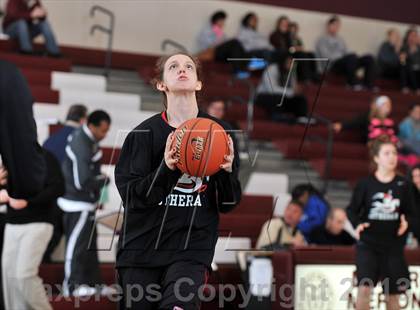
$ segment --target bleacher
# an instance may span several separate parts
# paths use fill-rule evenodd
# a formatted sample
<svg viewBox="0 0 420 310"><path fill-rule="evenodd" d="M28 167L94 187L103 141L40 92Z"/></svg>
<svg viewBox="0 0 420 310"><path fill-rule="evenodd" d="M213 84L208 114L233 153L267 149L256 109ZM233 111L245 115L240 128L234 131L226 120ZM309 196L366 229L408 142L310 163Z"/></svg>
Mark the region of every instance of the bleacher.
<svg viewBox="0 0 420 310"><path fill-rule="evenodd" d="M65 114L69 106L74 103L84 103L90 110L102 108L108 111L112 118L111 129L106 139L102 142L104 171L111 177L126 133L156 112L144 110L140 95L107 91L107 81L103 76L73 73L72 66L100 66L103 62L103 55L87 49L62 47L64 58L56 59L24 56L13 53L15 45L12 41L0 41L0 58L13 62L19 67L29 83L35 101L34 115L37 122L39 139L41 143L60 126L59 121ZM221 215L219 232L220 236L214 261L219 269L211 275L210 284L226 283L235 284L242 282L234 253L236 249L254 247L262 225L274 215L281 215L290 196L288 175L274 173L268 174L254 172L244 186L244 195L240 204L233 212ZM248 138L257 141L269 141L287 159L305 160L321 177L325 177L327 127L321 123L309 125L305 140L301 141L307 128L301 124L286 124L270 121L264 110L255 106L253 128ZM332 121L342 121L368 110L373 93L367 91L355 92L345 88L341 79L331 75L322 86L319 98L315 101L318 85L307 86L304 92L308 99L309 109L316 105L313 112ZM358 132L343 132L334 136L331 167L329 178L333 180L344 180L352 183L369 172L367 148L362 142ZM203 64L205 74L203 98L218 97L222 88L224 97L242 97L246 103L250 95L248 85L236 82L232 85L229 65L209 62ZM114 67L135 70L144 81L149 81L153 75L153 67L158 55L126 55L115 53L114 58ZM99 225L98 234L98 248L111 248L107 253L100 253L102 277L108 285L115 284L114 256L116 240L111 244L113 231ZM390 96L394 104L393 117L397 123L404 117L409 105L416 97L400 94L396 83L378 80L377 84L381 89L381 93ZM61 284L63 279L62 246L55 254L58 263L41 265L40 273L46 284ZM233 100L227 111L227 120L237 122L242 130L247 131L247 105ZM120 202L113 178L111 178L109 201L97 215L119 210ZM116 304L105 297L97 301L92 300L80 301L80 309L116 309ZM292 283L293 275L281 273L285 267L276 262L277 258L273 260L275 276L284 282ZM55 309L72 309L75 299L67 300L56 295L58 299L52 302ZM296 252L290 257L279 259L283 264L285 258L290 263L294 260L301 261L300 252ZM219 309L215 302L203 304L203 309ZM226 309L234 309L241 300L234 300ZM258 85L258 73L249 80L254 85Z"/></svg>

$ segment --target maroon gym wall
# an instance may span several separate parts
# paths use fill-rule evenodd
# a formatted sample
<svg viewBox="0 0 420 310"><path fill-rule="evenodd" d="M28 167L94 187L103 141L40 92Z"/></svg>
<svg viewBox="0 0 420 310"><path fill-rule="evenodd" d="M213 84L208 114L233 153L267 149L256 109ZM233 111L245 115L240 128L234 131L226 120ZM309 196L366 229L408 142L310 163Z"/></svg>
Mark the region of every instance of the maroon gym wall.
<svg viewBox="0 0 420 310"><path fill-rule="evenodd" d="M397 1L393 0L371 0L367 1L363 0L341 1L331 0L319 0L315 1L309 0L234 0L234 1L258 3L259 4L267 4L277 6L292 8L336 14L342 14L352 16L384 20L412 24L420 24L420 0L401 0Z"/></svg>

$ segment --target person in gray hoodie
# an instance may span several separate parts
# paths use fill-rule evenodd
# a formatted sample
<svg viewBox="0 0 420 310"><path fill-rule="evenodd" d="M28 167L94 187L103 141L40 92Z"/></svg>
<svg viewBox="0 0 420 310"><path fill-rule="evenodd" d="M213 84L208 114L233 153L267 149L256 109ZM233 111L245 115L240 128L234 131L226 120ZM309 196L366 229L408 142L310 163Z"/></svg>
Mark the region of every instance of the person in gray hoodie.
<svg viewBox="0 0 420 310"><path fill-rule="evenodd" d="M349 51L343 38L338 33L340 29L341 22L338 16L333 16L327 21L326 33L319 38L316 43L316 57L329 59L331 71L337 74L344 75L347 81L347 84L356 90L363 88L358 83L356 76L356 71L360 68L364 68L364 75L363 86L369 89L372 89L374 85L375 73L375 63L374 58L370 55L359 56Z"/></svg>
<svg viewBox="0 0 420 310"><path fill-rule="evenodd" d="M281 51L275 49L270 43L267 37L257 31L258 22L258 18L256 14L252 12L246 14L242 20L240 29L238 33L237 38L242 45L249 56L253 57L264 58L267 62L271 63L276 62L276 63L280 62L284 59L287 54Z"/></svg>
<svg viewBox="0 0 420 310"><path fill-rule="evenodd" d="M103 111L99 110L91 113L88 117L87 123L73 132L66 147L66 155L62 165L66 188L66 194L58 199L58 205L64 212L64 230L66 237L65 270L65 277L63 285L65 295L84 296L96 294L96 286L101 284L99 265L96 246L92 246L90 240L96 241L95 212L97 203L100 197L100 189L109 182L107 177L100 172L102 153L98 142L104 139L110 127L111 120L109 115Z"/></svg>

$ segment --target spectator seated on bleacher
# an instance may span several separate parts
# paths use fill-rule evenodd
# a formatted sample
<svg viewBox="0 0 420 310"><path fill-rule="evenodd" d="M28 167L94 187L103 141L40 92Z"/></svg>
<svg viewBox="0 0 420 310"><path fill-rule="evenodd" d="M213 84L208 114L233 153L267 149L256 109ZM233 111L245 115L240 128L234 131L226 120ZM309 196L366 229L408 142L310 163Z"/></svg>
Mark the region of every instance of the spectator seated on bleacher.
<svg viewBox="0 0 420 310"><path fill-rule="evenodd" d="M377 57L378 61L378 66L381 76L385 78L392 79L396 79L400 80L401 88L407 87L406 82L404 78L402 70L403 70L401 61L400 56L402 45L401 36L398 30L393 28L388 30L387 35L387 40L382 43L379 49Z"/></svg>
<svg viewBox="0 0 420 310"><path fill-rule="evenodd" d="M283 217L276 217L271 219L264 223L257 241L256 246L257 249L268 250L277 250L275 249L291 246L301 246L305 244L304 239L297 226L300 222L303 215L303 205L298 201L292 200L285 209L284 212Z"/></svg>
<svg viewBox="0 0 420 310"><path fill-rule="evenodd" d="M276 23L276 27L270 36L270 43L279 51L283 54L293 56L294 59L305 58L305 61L296 61L295 64L297 67L297 76L300 81L304 82L317 81L317 68L315 60L313 61L308 61L308 59L312 59L316 56L313 53L305 51L304 49L302 40L298 36L298 26L295 22L293 25L293 34L292 31L291 24L287 16L281 16Z"/></svg>
<svg viewBox="0 0 420 310"><path fill-rule="evenodd" d="M393 142L399 141L395 134L395 128L394 121L389 116L392 110L392 103L389 97L385 96L378 96L371 102L370 110L348 121L342 123L338 122L333 125L335 132L338 133L344 130L358 130L361 134L361 140L365 143L382 135L387 135L391 138Z"/></svg>
<svg viewBox="0 0 420 310"><path fill-rule="evenodd" d="M310 233L308 242L311 244L322 245L352 245L355 243L355 239L349 234L344 230L345 224L347 220L347 216L345 210L338 208L332 208L329 213L325 225L320 226L316 228Z"/></svg>
<svg viewBox="0 0 420 310"><path fill-rule="evenodd" d="M6 8L6 13L3 22L3 30L9 37L18 39L21 54L33 54L34 52L32 42L33 39L39 35L42 34L45 40L46 49L49 56L56 57L60 56L60 50L57 44L51 27L47 19L47 12L39 0L30 1L22 0L8 0Z"/></svg>
<svg viewBox="0 0 420 310"><path fill-rule="evenodd" d="M312 231L319 226L324 224L330 208L328 203L323 196L315 187L310 184L298 184L292 191L292 199L300 202L304 207L304 213L297 227L299 231L303 234L306 240L309 240L309 236Z"/></svg>
<svg viewBox="0 0 420 310"><path fill-rule="evenodd" d="M356 72L359 68L364 68L364 75L363 86L369 89L372 89L374 85L375 73L375 63L374 58L370 55L359 56L349 51L343 38L338 34L341 24L340 20L337 15L328 19L326 33L320 37L316 43L316 53L317 57L329 59L331 69L334 73L344 75L349 86L356 90L359 90L363 87L357 83Z"/></svg>
<svg viewBox="0 0 420 310"><path fill-rule="evenodd" d="M263 72L262 78L257 88L257 96L255 100L256 104L264 108L273 120L279 121L306 122L307 120L307 101L305 97L301 92L300 86L298 84L295 71L291 73L288 81L287 81L289 72L291 68L292 58L289 56L279 63L269 65L267 69Z"/></svg>
<svg viewBox="0 0 420 310"><path fill-rule="evenodd" d="M410 28L406 33L402 49L401 58L403 64L405 64L403 74L404 74L404 78L407 82L403 91L405 93L409 91L408 87L411 87L412 90L416 92L417 95L420 95L420 39L416 28Z"/></svg>
<svg viewBox="0 0 420 310"><path fill-rule="evenodd" d="M223 11L217 11L212 15L210 20L200 32L197 38L197 43L199 52L197 56L201 60L215 60L219 62L229 62L228 58L237 59L244 59L248 57L241 43L236 38L228 39L224 31L227 14ZM264 62L257 62L253 61L249 62L246 60L240 61L236 60L230 62L233 68L234 75L239 78L247 78L251 74L247 71L248 67L251 69L262 69L264 66Z"/></svg>
<svg viewBox="0 0 420 310"><path fill-rule="evenodd" d="M242 20L241 25L237 37L238 41L240 42L247 53L249 57L256 57L265 59L268 63L275 62L279 62L286 55L282 52L275 50L271 44L266 36L257 31L258 23L258 18L255 13L249 12L251 13L246 14Z"/></svg>
<svg viewBox="0 0 420 310"><path fill-rule="evenodd" d="M399 124L399 138L402 144L403 150L408 154L413 154L420 157L420 103L414 103L410 108L408 116Z"/></svg>

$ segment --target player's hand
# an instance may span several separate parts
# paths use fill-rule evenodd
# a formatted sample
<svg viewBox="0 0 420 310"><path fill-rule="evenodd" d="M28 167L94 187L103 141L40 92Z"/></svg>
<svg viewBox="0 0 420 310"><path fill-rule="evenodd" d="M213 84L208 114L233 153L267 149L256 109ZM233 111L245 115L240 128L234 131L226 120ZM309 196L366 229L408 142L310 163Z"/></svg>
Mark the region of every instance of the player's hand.
<svg viewBox="0 0 420 310"><path fill-rule="evenodd" d="M360 239L360 235L364 230L370 226L370 224L368 223L363 223L359 224L356 228L356 239L358 240Z"/></svg>
<svg viewBox="0 0 420 310"><path fill-rule="evenodd" d="M401 215L400 220L400 224L397 235L400 236L401 236L407 231L408 227L408 223L405 218L405 215Z"/></svg>
<svg viewBox="0 0 420 310"><path fill-rule="evenodd" d="M164 155L164 159L166 164L169 169L174 171L176 168L176 164L179 160L176 156L176 150L175 146L171 148L173 141L175 137L175 133L173 132L169 134L167 139L166 144Z"/></svg>
<svg viewBox="0 0 420 310"><path fill-rule="evenodd" d="M224 170L229 173L233 172L232 171L232 166L234 158L234 150L233 141L230 135L228 135L228 141L229 151L229 155L225 155L224 158L224 163L220 165L220 168Z"/></svg>
<svg viewBox="0 0 420 310"><path fill-rule="evenodd" d="M0 203L2 204L7 203L9 202L9 198L10 198L8 194L7 190L3 189L1 190L0 191Z"/></svg>
<svg viewBox="0 0 420 310"><path fill-rule="evenodd" d="M15 199L10 197L9 200L9 205L14 209L18 210L26 208L28 205L28 204L27 200L21 199Z"/></svg>
<svg viewBox="0 0 420 310"><path fill-rule="evenodd" d="M8 172L7 171L3 166L0 166L0 186L5 186L7 183Z"/></svg>

